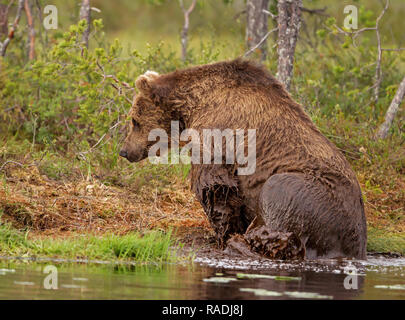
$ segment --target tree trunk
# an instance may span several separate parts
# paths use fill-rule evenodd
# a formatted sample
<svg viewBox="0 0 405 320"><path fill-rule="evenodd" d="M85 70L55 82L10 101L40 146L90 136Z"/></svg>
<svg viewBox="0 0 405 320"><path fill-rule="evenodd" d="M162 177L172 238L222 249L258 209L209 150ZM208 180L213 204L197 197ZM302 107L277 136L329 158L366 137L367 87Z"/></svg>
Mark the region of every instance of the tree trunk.
<svg viewBox="0 0 405 320"><path fill-rule="evenodd" d="M289 90L293 73L294 55L299 31L301 23L302 0L278 0L278 66L277 77L285 86L287 90Z"/></svg>
<svg viewBox="0 0 405 320"><path fill-rule="evenodd" d="M34 23L31 4L30 5L29 0L25 0L24 7L27 19L28 29L29 36L28 37L28 54L29 60L33 60L35 57L35 34Z"/></svg>
<svg viewBox="0 0 405 320"><path fill-rule="evenodd" d="M405 94L405 77L404 77L401 82L393 99L386 113L384 122L380 127L377 134L377 138L384 139L388 136L388 132L392 125L394 119L398 111Z"/></svg>
<svg viewBox="0 0 405 320"><path fill-rule="evenodd" d="M3 4L0 4L0 39L1 41L4 35L5 38L8 34L8 6Z"/></svg>
<svg viewBox="0 0 405 320"><path fill-rule="evenodd" d="M88 45L90 30L91 19L90 12L91 8L90 7L90 0L82 0L82 3L80 11L80 20L86 20L87 24L87 27L83 34L83 35L82 39L86 46L87 48L88 46Z"/></svg>
<svg viewBox="0 0 405 320"><path fill-rule="evenodd" d="M193 0L189 8L187 10L184 6L183 0L180 0L180 5L184 15L184 22L181 34L182 55L182 61L185 62L187 58L188 37L188 34L190 22L190 15L196 6L197 0Z"/></svg>
<svg viewBox="0 0 405 320"><path fill-rule="evenodd" d="M256 46L266 35L268 31L268 15L262 10L268 10L269 6L269 0L248 0L246 7L247 22L246 29L246 41L248 50L249 50ZM260 56L261 62L265 60L267 56L267 46L266 41L262 41L264 42L257 48L260 50Z"/></svg>
<svg viewBox="0 0 405 320"><path fill-rule="evenodd" d="M9 31L6 39L5 39L3 43L0 42L0 55L4 57L6 53L7 48L12 38L13 39L14 38L14 34L18 26L21 16L22 11L24 7L24 0L19 0L18 3L17 11L16 16L12 25Z"/></svg>

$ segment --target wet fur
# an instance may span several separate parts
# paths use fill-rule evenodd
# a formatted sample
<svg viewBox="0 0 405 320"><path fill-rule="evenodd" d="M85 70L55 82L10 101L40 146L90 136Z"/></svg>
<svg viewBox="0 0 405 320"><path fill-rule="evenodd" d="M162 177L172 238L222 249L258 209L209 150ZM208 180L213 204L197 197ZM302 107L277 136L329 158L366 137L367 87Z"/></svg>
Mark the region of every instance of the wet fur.
<svg viewBox="0 0 405 320"><path fill-rule="evenodd" d="M159 76L138 78L137 85L141 93L134 105L132 115L145 125L146 129L153 129L157 124L168 131L172 120L179 120L183 127L197 129L200 133L204 128L257 129L257 159L256 172L249 176L237 176L236 165L192 165L191 184L217 235L218 242L222 247L233 233L243 234L256 216L258 223L280 232L294 232L306 245L307 258L332 257L339 256L365 258L366 248L366 222L360 187L353 171L341 152L321 134L299 104L293 100L281 84L262 67L248 61L236 60L195 67ZM131 138L127 138L127 144L131 144Z"/></svg>

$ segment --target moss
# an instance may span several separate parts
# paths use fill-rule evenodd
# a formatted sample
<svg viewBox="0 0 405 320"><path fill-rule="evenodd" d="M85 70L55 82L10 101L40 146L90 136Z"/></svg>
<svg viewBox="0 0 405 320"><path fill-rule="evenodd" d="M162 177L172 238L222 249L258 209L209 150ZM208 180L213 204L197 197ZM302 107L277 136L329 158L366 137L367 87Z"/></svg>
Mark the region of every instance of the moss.
<svg viewBox="0 0 405 320"><path fill-rule="evenodd" d="M383 229L370 227L368 229L368 236L367 251L370 252L398 253L405 256L405 236L403 233L399 233L389 232Z"/></svg>

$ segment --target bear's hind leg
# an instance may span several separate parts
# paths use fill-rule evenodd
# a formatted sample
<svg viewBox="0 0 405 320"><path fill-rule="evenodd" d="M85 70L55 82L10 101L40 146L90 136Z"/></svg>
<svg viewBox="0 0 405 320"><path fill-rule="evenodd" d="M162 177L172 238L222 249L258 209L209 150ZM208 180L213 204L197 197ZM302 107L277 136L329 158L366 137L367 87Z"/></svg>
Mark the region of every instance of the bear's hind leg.
<svg viewBox="0 0 405 320"><path fill-rule="evenodd" d="M308 179L299 173L283 173L271 176L263 186L260 197L260 216L270 231L287 233L291 233L298 237L305 246L307 258L357 257L360 244L358 228L354 218L355 207L349 209L344 205L344 201L349 201L349 196L344 196L334 190L329 190L321 183L313 179ZM351 245L350 251L345 248L348 248L347 242Z"/></svg>

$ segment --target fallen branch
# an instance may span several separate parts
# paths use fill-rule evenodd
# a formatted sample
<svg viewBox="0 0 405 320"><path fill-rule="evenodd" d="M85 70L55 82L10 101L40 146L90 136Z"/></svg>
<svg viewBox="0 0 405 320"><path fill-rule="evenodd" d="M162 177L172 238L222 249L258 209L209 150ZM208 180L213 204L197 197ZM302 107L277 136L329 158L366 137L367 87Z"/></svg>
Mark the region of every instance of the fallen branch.
<svg viewBox="0 0 405 320"><path fill-rule="evenodd" d="M8 160L0 167L0 171L2 171L5 166L10 163L16 164L22 167L24 166L24 165L18 162L10 160Z"/></svg>

